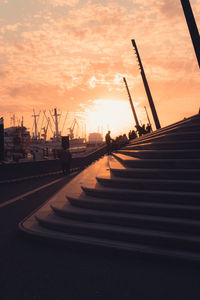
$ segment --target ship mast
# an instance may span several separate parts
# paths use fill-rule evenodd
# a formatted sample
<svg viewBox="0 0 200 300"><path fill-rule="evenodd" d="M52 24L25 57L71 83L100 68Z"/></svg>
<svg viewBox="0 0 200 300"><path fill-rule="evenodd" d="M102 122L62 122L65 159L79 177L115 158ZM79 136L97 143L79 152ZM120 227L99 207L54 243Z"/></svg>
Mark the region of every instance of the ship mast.
<svg viewBox="0 0 200 300"><path fill-rule="evenodd" d="M37 120L37 116L39 119L39 115L37 115L35 114L35 110L33 110L33 114L32 117L34 117L34 127L35 129L34 138L37 139L38 135Z"/></svg>
<svg viewBox="0 0 200 300"><path fill-rule="evenodd" d="M154 120L156 127L156 129L159 129L161 127L160 124L158 117L153 100L148 83L146 77L143 67L141 59L137 48L135 40L132 40L132 44L135 50L139 65L140 70L146 92L150 106Z"/></svg>
<svg viewBox="0 0 200 300"><path fill-rule="evenodd" d="M185 15L186 20L190 34L193 44L193 45L196 55L199 67L200 67L200 37L196 23L192 10L189 0L181 0L182 7Z"/></svg>
<svg viewBox="0 0 200 300"><path fill-rule="evenodd" d="M22 115L21 126L23 129L24 125L23 126L24 122L24 119Z"/></svg>
<svg viewBox="0 0 200 300"><path fill-rule="evenodd" d="M61 115L57 114L57 110L55 107L54 111L55 123L55 128L56 132L55 133L57 141L59 138L58 122L58 116L59 116Z"/></svg>
<svg viewBox="0 0 200 300"><path fill-rule="evenodd" d="M131 107L135 121L137 127L139 127L139 124L137 116L133 103L130 93L127 82L125 77L123 77L124 82L126 87L129 99Z"/></svg>
<svg viewBox="0 0 200 300"><path fill-rule="evenodd" d="M15 114L13 114L13 116L11 118L11 126L14 126L15 128Z"/></svg>

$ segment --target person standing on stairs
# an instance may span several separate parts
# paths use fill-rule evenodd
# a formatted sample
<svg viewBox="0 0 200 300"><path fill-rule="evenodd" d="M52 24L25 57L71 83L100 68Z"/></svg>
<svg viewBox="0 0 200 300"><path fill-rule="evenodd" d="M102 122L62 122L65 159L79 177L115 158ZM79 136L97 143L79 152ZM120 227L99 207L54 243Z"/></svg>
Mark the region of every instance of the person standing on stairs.
<svg viewBox="0 0 200 300"><path fill-rule="evenodd" d="M113 140L110 135L111 131L108 131L105 137L105 139L107 146L107 152L109 156L111 154L112 142Z"/></svg>

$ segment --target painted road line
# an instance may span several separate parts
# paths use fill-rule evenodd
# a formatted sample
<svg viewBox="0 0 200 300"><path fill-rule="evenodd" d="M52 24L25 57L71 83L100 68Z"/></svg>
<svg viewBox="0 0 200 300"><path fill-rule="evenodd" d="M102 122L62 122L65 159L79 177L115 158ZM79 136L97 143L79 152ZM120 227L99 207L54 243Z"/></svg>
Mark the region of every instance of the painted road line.
<svg viewBox="0 0 200 300"><path fill-rule="evenodd" d="M19 196L13 198L1 204L0 203L0 208L2 208L15 202L19 200L25 200L24 198L36 192L41 190L54 184L64 179L63 178L63 177L60 178L55 180L49 183L34 189L26 193L22 194Z"/></svg>

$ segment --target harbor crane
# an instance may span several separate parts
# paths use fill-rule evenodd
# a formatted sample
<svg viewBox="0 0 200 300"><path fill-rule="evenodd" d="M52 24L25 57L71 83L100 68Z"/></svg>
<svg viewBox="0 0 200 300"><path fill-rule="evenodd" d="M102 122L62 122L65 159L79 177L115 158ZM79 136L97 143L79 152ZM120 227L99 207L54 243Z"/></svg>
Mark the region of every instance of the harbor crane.
<svg viewBox="0 0 200 300"><path fill-rule="evenodd" d="M46 116L46 111L43 111L44 115L49 127L50 127L50 129L53 135L54 135L54 134L51 124L50 118Z"/></svg>
<svg viewBox="0 0 200 300"><path fill-rule="evenodd" d="M67 112L64 120L61 132L62 135L63 133L63 132L65 125L68 114L68 112Z"/></svg>
<svg viewBox="0 0 200 300"><path fill-rule="evenodd" d="M68 127L70 134L69 132L70 139L73 139L74 137L74 129L76 124L77 128L79 128L78 121L77 123L76 117L73 121L72 125L69 129Z"/></svg>
<svg viewBox="0 0 200 300"><path fill-rule="evenodd" d="M47 123L46 127L42 127L41 130L43 130L43 133L41 135L44 139L45 142L47 138L48 125L49 127L50 123L50 118L48 117L47 119Z"/></svg>

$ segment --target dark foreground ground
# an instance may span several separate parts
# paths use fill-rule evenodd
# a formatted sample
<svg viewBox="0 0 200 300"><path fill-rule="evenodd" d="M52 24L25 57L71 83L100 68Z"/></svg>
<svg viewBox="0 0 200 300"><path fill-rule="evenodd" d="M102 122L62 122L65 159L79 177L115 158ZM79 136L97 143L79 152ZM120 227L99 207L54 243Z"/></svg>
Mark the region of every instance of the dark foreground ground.
<svg viewBox="0 0 200 300"><path fill-rule="evenodd" d="M80 248L72 249L65 246L48 244L40 241L28 239L20 234L17 227L19 222L45 201L69 180L63 177L59 182L1 208L0 209L0 300L47 300L94 300L98 299L133 300L142 300L146 299L161 300L170 299L181 300L200 300L200 267L193 264L173 261L169 261L147 257L141 257L131 256L124 253L115 253L89 250ZM39 186L41 186L58 178L54 176L31 181L0 186L1 203Z"/></svg>

